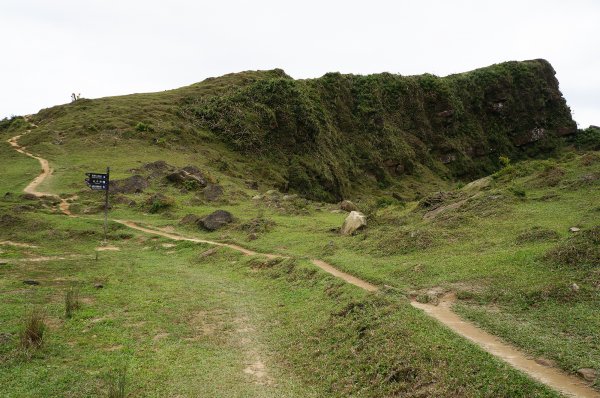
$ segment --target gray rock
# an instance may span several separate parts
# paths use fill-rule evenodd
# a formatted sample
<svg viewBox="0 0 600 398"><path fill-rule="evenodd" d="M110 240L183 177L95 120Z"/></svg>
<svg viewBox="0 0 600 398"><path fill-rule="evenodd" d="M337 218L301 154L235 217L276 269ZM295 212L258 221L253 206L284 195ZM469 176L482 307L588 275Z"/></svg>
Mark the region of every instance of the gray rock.
<svg viewBox="0 0 600 398"><path fill-rule="evenodd" d="M580 287L575 283L574 282L571 286L571 290L575 292L578 292L580 289Z"/></svg>
<svg viewBox="0 0 600 398"><path fill-rule="evenodd" d="M103 284L99 283L95 283L94 286L94 288L98 289L102 289L104 286Z"/></svg>
<svg viewBox="0 0 600 398"><path fill-rule="evenodd" d="M215 247L210 249L209 249L200 254L201 257L206 257L211 256L219 251L220 248L219 247Z"/></svg>
<svg viewBox="0 0 600 398"><path fill-rule="evenodd" d="M110 184L110 192L115 193L130 194L143 192L149 185L148 181L143 177L139 175L135 175L121 180L111 180L109 184Z"/></svg>
<svg viewBox="0 0 600 398"><path fill-rule="evenodd" d="M25 280L24 279L23 284L35 286L40 285L40 282L39 282L35 280Z"/></svg>
<svg viewBox="0 0 600 398"><path fill-rule="evenodd" d="M576 227L570 227L569 230L571 232L579 232L580 230L580 228Z"/></svg>
<svg viewBox="0 0 600 398"><path fill-rule="evenodd" d="M219 200L222 196L224 192L223 187L219 185L215 184L209 184L203 189L203 193L206 200L211 201L215 201Z"/></svg>
<svg viewBox="0 0 600 398"><path fill-rule="evenodd" d="M174 172L167 175L166 178L168 181L174 184L181 185L188 183L198 184L196 185L200 188L203 188L207 186L207 181L197 169L192 166L187 166L186 168L178 170Z"/></svg>
<svg viewBox="0 0 600 398"><path fill-rule="evenodd" d="M261 200L262 198L262 196L260 195L256 195L252 197L252 200Z"/></svg>
<svg viewBox="0 0 600 398"><path fill-rule="evenodd" d="M358 207L352 202L348 200L343 200L340 204L340 209L348 212L357 211L358 211Z"/></svg>
<svg viewBox="0 0 600 398"><path fill-rule="evenodd" d="M189 225L194 224L198 224L199 220L200 222L201 217L198 216L193 214L187 214L187 215L183 217L180 221L180 224Z"/></svg>
<svg viewBox="0 0 600 398"><path fill-rule="evenodd" d="M544 366L550 367L554 367L556 366L556 362L552 360L540 357L535 359L535 362Z"/></svg>
<svg viewBox="0 0 600 398"><path fill-rule="evenodd" d="M362 228L366 227L367 223L366 217L363 213L356 211L352 211L346 218L339 232L343 235L350 235Z"/></svg>
<svg viewBox="0 0 600 398"><path fill-rule="evenodd" d="M596 370L591 368L582 368L577 370L577 373L587 381L592 382L594 382L598 376L598 374Z"/></svg>
<svg viewBox="0 0 600 398"><path fill-rule="evenodd" d="M199 220L199 225L204 229L210 231L214 231L232 222L233 221L233 217L231 213L227 211L222 210L218 210Z"/></svg>

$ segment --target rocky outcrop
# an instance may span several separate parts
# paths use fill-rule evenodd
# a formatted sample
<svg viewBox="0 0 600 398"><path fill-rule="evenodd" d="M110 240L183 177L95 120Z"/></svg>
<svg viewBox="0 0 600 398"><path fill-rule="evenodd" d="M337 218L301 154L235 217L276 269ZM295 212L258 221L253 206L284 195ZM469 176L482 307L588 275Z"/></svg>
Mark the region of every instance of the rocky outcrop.
<svg viewBox="0 0 600 398"><path fill-rule="evenodd" d="M391 179L403 177L425 167L434 172L471 180L497 171L499 154L517 159L552 151L560 142L557 138L576 132L576 125L559 89L554 69L547 61L540 59L522 62L507 62L464 73L442 77L426 74L419 76L403 76L386 73L364 76L329 73L318 79L294 80L280 71L257 72L253 78L230 88L227 92L189 102L188 113L198 123L210 130L236 150L268 157L281 171L283 191L293 190L312 199L338 201L352 193L352 186L363 184L388 185Z"/></svg>

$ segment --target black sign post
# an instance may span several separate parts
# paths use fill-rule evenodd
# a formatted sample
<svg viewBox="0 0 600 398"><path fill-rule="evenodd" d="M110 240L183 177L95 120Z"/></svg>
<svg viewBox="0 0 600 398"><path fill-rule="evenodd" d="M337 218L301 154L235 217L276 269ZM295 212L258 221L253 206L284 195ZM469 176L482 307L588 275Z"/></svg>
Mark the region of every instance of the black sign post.
<svg viewBox="0 0 600 398"><path fill-rule="evenodd" d="M107 223L108 217L109 195L109 177L110 169L111 168L107 167L106 173L86 173L87 177L85 181L88 186L93 190L105 190L104 219L104 240L107 241Z"/></svg>

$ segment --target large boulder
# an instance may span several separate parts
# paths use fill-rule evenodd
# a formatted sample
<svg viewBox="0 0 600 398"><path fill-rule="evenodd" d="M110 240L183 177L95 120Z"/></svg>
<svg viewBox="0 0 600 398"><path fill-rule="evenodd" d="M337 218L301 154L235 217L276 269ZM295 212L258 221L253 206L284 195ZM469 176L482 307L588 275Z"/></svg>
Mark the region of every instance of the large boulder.
<svg viewBox="0 0 600 398"><path fill-rule="evenodd" d="M227 211L222 210L218 210L199 220L198 225L204 229L209 231L213 231L218 229L232 222L233 221L233 217L231 213Z"/></svg>
<svg viewBox="0 0 600 398"><path fill-rule="evenodd" d="M356 211L351 211L349 215L346 218L341 228L340 233L343 235L352 235L356 231L362 228L366 227L367 223L366 217L363 213Z"/></svg>
<svg viewBox="0 0 600 398"><path fill-rule="evenodd" d="M113 193L120 193L125 194L140 193L144 191L149 185L147 179L142 176L138 175L133 175L133 176L120 180L112 180L109 182L110 186L110 191Z"/></svg>

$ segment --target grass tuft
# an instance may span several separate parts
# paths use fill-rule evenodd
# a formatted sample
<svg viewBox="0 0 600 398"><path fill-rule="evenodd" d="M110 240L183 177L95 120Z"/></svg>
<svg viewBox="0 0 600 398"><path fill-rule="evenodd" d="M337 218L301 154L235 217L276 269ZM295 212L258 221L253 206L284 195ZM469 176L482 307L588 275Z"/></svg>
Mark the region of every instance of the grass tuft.
<svg viewBox="0 0 600 398"><path fill-rule="evenodd" d="M109 376L108 384L107 389L107 398L123 398L127 396L126 390L127 378L127 369L123 366L112 372Z"/></svg>
<svg viewBox="0 0 600 398"><path fill-rule="evenodd" d="M65 292L65 318L68 319L72 318L74 312L80 308L81 304L79 300L79 294L77 290L73 288L71 288Z"/></svg>
<svg viewBox="0 0 600 398"><path fill-rule="evenodd" d="M43 313L37 309L33 309L27 316L20 334L20 343L22 348L26 350L37 349L43 345L46 326Z"/></svg>

